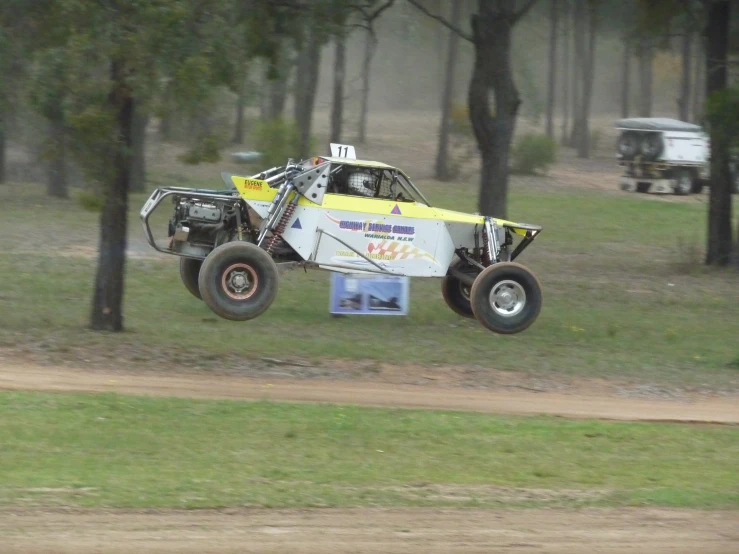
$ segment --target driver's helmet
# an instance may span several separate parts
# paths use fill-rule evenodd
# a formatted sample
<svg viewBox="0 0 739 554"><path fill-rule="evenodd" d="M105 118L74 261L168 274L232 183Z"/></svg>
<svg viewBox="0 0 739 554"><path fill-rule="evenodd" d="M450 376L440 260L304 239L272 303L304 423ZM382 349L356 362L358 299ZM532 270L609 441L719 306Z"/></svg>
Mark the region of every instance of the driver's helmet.
<svg viewBox="0 0 739 554"><path fill-rule="evenodd" d="M375 176L368 172L356 171L349 174L348 179L348 186L350 193L365 196L374 196L375 192Z"/></svg>

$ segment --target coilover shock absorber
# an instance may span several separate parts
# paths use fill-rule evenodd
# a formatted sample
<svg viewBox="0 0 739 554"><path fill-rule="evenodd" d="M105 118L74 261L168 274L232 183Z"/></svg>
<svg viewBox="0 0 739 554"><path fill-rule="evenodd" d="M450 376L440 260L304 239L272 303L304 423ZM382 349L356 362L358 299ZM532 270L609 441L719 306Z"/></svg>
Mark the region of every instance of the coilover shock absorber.
<svg viewBox="0 0 739 554"><path fill-rule="evenodd" d="M271 236L267 240L266 251L270 254L272 254L275 245L278 239L280 238L297 206L298 197L296 195L286 208L279 222L273 231Z"/></svg>
<svg viewBox="0 0 739 554"><path fill-rule="evenodd" d="M483 237L483 241L482 256L481 256L485 266L489 266L491 262L489 254L489 239L487 231L484 227L482 233Z"/></svg>

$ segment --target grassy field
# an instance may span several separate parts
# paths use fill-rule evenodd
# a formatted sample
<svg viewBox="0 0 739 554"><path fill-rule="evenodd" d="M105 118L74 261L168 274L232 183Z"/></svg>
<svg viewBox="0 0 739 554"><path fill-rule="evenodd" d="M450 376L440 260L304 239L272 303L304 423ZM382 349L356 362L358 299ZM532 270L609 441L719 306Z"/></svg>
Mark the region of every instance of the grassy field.
<svg viewBox="0 0 739 554"><path fill-rule="evenodd" d="M644 505L708 508L739 508L736 462L739 456L739 432L730 427L572 421L549 418L521 418L450 412L402 411L327 406L147 398L110 395L83 396L30 393L2 393L0 403L0 504L20 506L154 507L289 506L611 506Z"/></svg>
<svg viewBox="0 0 739 554"><path fill-rule="evenodd" d="M250 323L233 323L218 318L185 291L179 280L176 258L132 259L128 262L125 313L128 333L118 336L94 334L85 330L94 272L94 252L97 242L97 214L83 211L74 201L39 200L41 190L34 186L12 185L0 188L0 200L6 208L0 226L5 246L0 255L0 347L42 342L47 355L56 359L85 359L84 348L112 358L128 357L144 364L157 357L172 365L272 356L319 361L326 358L487 367L553 375L585 375L695 387L739 389L739 276L734 272L707 272L700 267L700 248L704 243L706 206L698 200L678 201L596 191L517 187L514 181L509 218L543 224L544 232L519 260L536 271L544 288L544 306L538 322L522 335L503 337L486 332L476 321L459 319L442 301L438 280L413 280L410 317L335 319L328 316L328 273L292 271L281 282L277 300L266 314ZM435 205L474 211L474 185L421 183ZM134 251L151 252L144 242L137 211L146 198L138 194L131 201L130 243ZM159 175L160 184L173 180ZM179 180L180 185L204 184ZM160 222L169 217L164 208Z"/></svg>

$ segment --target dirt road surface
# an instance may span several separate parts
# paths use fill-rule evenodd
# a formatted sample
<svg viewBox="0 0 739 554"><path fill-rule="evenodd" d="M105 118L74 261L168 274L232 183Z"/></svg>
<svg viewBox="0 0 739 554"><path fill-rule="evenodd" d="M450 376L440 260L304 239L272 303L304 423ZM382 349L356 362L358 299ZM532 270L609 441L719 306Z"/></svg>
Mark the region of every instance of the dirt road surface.
<svg viewBox="0 0 739 554"><path fill-rule="evenodd" d="M592 510L568 513L543 510L510 511L436 510L429 509L259 510L118 512L0 512L0 550L5 554L164 554L174 553L223 554L263 553L326 554L350 553L381 554L399 553L448 554L460 553L615 554L736 554L739 550L739 516L734 512L710 512L655 509L643 510Z"/></svg>
<svg viewBox="0 0 739 554"><path fill-rule="evenodd" d="M587 393L535 392L519 390L479 390L347 381L303 381L276 379L268 381L228 375L187 374L56 368L50 367L2 365L0 369L0 390L32 390L66 392L110 392L139 395L286 401L297 402L313 402L427 409L457 410L525 415L546 414L577 418L592 418L624 420L666 421L739 424L739 400L735 397L709 397L688 401L627 398Z"/></svg>

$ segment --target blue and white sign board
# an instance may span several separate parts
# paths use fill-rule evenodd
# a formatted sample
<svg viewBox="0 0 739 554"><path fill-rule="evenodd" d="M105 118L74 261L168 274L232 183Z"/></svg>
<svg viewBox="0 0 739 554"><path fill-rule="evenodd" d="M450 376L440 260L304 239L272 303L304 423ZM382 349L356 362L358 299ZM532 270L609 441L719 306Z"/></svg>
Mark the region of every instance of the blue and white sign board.
<svg viewBox="0 0 739 554"><path fill-rule="evenodd" d="M352 315L407 315L409 308L409 277L398 276L363 274L346 274L332 271L331 278L329 313L333 314Z"/></svg>

